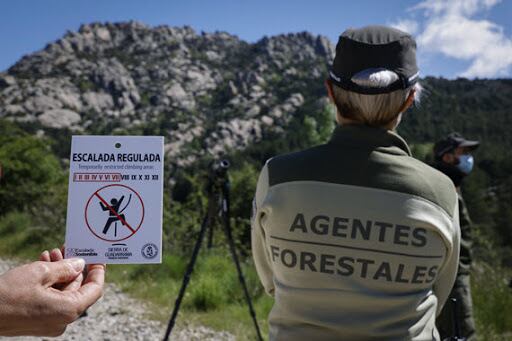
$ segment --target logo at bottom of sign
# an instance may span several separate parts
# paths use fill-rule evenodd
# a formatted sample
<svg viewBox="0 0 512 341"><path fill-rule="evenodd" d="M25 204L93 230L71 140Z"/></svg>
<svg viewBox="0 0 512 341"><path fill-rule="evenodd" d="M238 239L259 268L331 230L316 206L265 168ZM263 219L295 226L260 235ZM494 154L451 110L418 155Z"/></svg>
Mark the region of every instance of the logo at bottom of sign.
<svg viewBox="0 0 512 341"><path fill-rule="evenodd" d="M158 248L155 244L151 243L147 243L142 247L141 252L142 256L147 259L151 259L155 258L158 254Z"/></svg>

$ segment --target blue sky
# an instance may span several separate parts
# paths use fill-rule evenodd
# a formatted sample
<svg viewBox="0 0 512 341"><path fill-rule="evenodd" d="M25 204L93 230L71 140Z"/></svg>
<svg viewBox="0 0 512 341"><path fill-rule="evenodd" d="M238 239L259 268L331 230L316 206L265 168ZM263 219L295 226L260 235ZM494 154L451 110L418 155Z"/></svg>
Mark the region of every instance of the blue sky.
<svg viewBox="0 0 512 341"><path fill-rule="evenodd" d="M419 48L418 58L422 74L453 78L458 76L487 78L512 77L512 0L392 0L380 1L360 0L356 2L348 0L273 0L246 1L242 0L190 0L186 1L168 0L5 0L0 2L0 70L5 70L24 55L41 49L49 42L58 39L68 30L77 30L81 23L136 20L150 25L191 26L197 31L226 31L250 42L254 42L266 35L304 31L325 35L335 43L340 33L347 28L375 24L393 25L409 31L416 36Z"/></svg>

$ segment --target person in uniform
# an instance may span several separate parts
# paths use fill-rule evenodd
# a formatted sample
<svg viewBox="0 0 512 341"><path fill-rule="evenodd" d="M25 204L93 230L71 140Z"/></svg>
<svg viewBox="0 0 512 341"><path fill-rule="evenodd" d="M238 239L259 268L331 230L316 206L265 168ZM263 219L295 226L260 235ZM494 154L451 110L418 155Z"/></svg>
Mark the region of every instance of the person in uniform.
<svg viewBox="0 0 512 341"><path fill-rule="evenodd" d="M471 227L471 221L461 191L461 184L464 178L472 171L474 160L471 154L479 145L479 142L465 139L462 135L454 132L437 142L434 146L434 156L435 160L434 167L448 176L454 184L457 190L459 207L459 217L461 233L461 243L458 269L455 283L449 297L456 299L456 305L460 335L470 341L476 340L475 325L473 315L470 281L470 269L472 260L471 251L472 242ZM437 320L437 326L442 337L447 337L455 335L453 316L453 307L447 304L442 311Z"/></svg>
<svg viewBox="0 0 512 341"><path fill-rule="evenodd" d="M457 271L459 251L458 201L453 182L442 173L412 157L408 145L394 130L414 100L419 88L414 39L408 34L396 29L379 26L370 26L359 29L349 29L340 36L336 49L336 55L326 83L328 94L337 108L337 125L329 142L306 150L277 156L267 160L260 173L253 204L252 225L252 252L258 274L266 292L274 297L274 304L269 316L269 340L440 340L434 321L447 298Z"/></svg>

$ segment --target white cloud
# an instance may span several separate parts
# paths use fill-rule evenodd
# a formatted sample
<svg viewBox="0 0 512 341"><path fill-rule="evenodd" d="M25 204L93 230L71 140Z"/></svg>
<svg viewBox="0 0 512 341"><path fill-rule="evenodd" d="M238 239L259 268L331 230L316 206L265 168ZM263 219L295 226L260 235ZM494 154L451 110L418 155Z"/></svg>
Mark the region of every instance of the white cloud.
<svg viewBox="0 0 512 341"><path fill-rule="evenodd" d="M487 20L478 20L474 16L496 5L501 0L424 0L411 9L423 11L426 19L423 29L417 36L419 48L430 52L437 52L446 56L471 62L469 68L461 73L460 76L469 77L492 77L508 75L512 66L512 38L505 35L501 26Z"/></svg>
<svg viewBox="0 0 512 341"><path fill-rule="evenodd" d="M389 25L391 26L398 29L408 33L412 35L415 35L418 31L418 22L413 20L405 19L403 20L399 20L398 22L392 23Z"/></svg>
<svg viewBox="0 0 512 341"><path fill-rule="evenodd" d="M475 14L482 9L489 9L501 1L502 0L425 0L413 7L412 9L423 9L427 11L427 14L441 15L446 14L450 15L457 14L461 15L470 16Z"/></svg>

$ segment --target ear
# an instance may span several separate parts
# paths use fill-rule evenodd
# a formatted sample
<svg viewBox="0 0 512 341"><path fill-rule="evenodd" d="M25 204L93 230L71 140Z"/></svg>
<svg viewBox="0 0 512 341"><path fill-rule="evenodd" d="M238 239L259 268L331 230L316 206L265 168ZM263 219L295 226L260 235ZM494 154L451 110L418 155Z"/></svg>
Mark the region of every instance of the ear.
<svg viewBox="0 0 512 341"><path fill-rule="evenodd" d="M326 79L324 83L327 91L328 96L332 103L334 103L334 94L333 92L332 83L330 79Z"/></svg>
<svg viewBox="0 0 512 341"><path fill-rule="evenodd" d="M399 112L404 112L411 107L411 106L414 102L416 89L412 88L406 100L401 107Z"/></svg>
<svg viewBox="0 0 512 341"><path fill-rule="evenodd" d="M449 153L444 153L442 157L442 161L447 164L452 164L453 162L454 157L453 154Z"/></svg>

